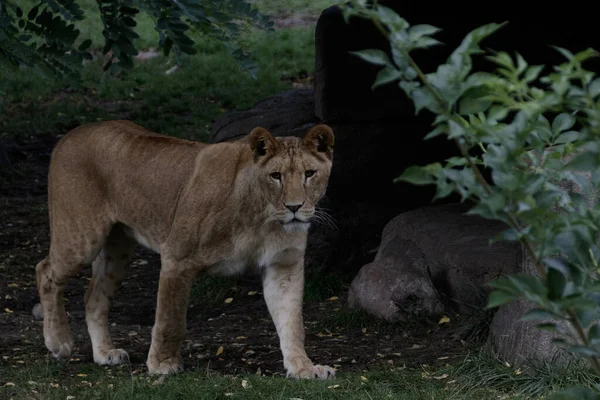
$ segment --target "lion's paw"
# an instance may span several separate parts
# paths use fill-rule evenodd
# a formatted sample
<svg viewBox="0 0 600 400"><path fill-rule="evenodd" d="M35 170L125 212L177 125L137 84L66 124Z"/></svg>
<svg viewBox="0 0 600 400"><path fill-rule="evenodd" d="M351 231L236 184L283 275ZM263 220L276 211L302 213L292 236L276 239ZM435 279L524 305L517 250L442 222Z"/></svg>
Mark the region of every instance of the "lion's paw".
<svg viewBox="0 0 600 400"><path fill-rule="evenodd" d="M117 365L125 363L129 361L129 356L127 352L123 349L109 349L111 350L99 352L99 354L94 354L94 360L96 364L103 365Z"/></svg>
<svg viewBox="0 0 600 400"><path fill-rule="evenodd" d="M312 365L309 367L303 368L295 372L289 371L288 370L287 377L291 378L302 379L329 379L335 377L335 370L329 366L317 365Z"/></svg>
<svg viewBox="0 0 600 400"><path fill-rule="evenodd" d="M67 359L71 356L74 345L72 338L68 330L66 333L62 331L62 335L46 335L45 344L47 348L52 354L55 359ZM58 337L56 336L62 336L62 339Z"/></svg>
<svg viewBox="0 0 600 400"><path fill-rule="evenodd" d="M150 360L147 364L148 370L151 375L157 374L164 375L172 374L180 372L183 370L183 366L179 358L172 357L160 362L150 362Z"/></svg>

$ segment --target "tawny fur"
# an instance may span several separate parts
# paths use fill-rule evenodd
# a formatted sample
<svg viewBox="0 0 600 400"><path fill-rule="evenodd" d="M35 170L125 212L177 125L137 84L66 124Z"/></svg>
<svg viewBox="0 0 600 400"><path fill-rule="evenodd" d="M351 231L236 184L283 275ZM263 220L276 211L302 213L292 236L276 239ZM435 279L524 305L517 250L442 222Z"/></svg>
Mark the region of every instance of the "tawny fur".
<svg viewBox="0 0 600 400"><path fill-rule="evenodd" d="M313 364L305 353L302 308L304 277L304 257L309 223L327 187L333 154L334 135L327 125L316 125L301 139L293 137L275 138L263 128L256 128L243 140L229 143L205 144L156 134L128 121L110 121L81 126L66 134L55 147L50 163L48 193L51 240L49 255L37 265L37 282L44 322L44 337L47 348L58 358L69 358L73 348L63 297L64 286L83 266L92 264L93 274L85 299L87 324L95 362L99 364L119 364L129 357L123 349L115 349L108 333L108 316L110 301L124 278L135 244L139 243L161 253L161 267L155 319L147 364L150 373L168 374L183 369L180 350L186 331L186 315L192 283L200 272L238 274L249 268L262 274L265 300L279 336L284 363L289 377L327 378L335 375L332 368Z"/></svg>

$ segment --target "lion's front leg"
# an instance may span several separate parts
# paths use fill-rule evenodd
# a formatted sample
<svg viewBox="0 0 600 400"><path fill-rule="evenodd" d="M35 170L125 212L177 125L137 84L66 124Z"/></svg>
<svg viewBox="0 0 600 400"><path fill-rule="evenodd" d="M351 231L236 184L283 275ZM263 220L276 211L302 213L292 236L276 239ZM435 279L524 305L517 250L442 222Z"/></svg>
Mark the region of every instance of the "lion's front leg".
<svg viewBox="0 0 600 400"><path fill-rule="evenodd" d="M295 378L315 378L326 379L335 376L335 372L331 367L318 365L314 365L308 357L305 350L305 333L302 313L304 282L304 274L303 261L292 265L283 266L279 264L272 264L266 268L263 278L263 289L265 300L274 323L280 340L280 346L283 356L284 366L287 371L287 376Z"/></svg>
<svg viewBox="0 0 600 400"><path fill-rule="evenodd" d="M181 345L186 333L186 316L190 293L196 274L193 269L180 267L176 268L172 263L163 261L159 282L157 306L155 322L152 332L152 340L147 362L147 366L150 374L167 374L179 372L184 368L181 358Z"/></svg>

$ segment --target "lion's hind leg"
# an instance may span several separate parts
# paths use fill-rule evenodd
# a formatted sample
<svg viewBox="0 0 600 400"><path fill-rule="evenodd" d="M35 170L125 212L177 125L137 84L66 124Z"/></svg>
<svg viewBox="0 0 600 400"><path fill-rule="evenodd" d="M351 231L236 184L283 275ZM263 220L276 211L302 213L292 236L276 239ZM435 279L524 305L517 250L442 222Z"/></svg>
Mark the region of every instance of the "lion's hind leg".
<svg viewBox="0 0 600 400"><path fill-rule="evenodd" d="M85 296L86 310L86 320L88 331L92 344L94 361L100 365L109 365L120 364L128 361L128 354L125 350L115 348L110 337L108 326L108 316L111 299L115 294L126 276L131 257L136 244L135 240L127 236L121 227L117 225L112 230L104 246L92 264L93 272L92 279Z"/></svg>
<svg viewBox="0 0 600 400"><path fill-rule="evenodd" d="M71 277L77 274L84 265L88 265L98 252L105 237L101 231L87 237L88 241L81 235L70 234L72 235L54 234L50 248L49 255L36 265L36 280L41 306L34 307L34 313L41 311L43 315L43 330L45 345L55 358L62 359L70 357L73 349L73 341L65 308L64 289Z"/></svg>

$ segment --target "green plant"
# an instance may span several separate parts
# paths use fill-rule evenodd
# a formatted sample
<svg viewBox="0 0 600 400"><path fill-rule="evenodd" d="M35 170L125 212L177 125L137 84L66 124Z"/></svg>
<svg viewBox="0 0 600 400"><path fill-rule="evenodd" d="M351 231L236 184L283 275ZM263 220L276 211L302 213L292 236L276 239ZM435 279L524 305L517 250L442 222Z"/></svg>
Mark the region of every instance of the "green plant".
<svg viewBox="0 0 600 400"><path fill-rule="evenodd" d="M175 0L96 0L104 28L102 32L104 43L102 53L106 58L103 70L115 71L132 68L132 58L138 54L133 42L139 37L135 31L137 14L142 10L152 17L159 36L158 47L168 56L172 50L177 54L195 54L194 41L190 36L190 31L219 39L227 46L243 68L253 75L256 67L240 40L254 27L273 31L273 22L263 15L246 0ZM0 0L0 69L27 67L37 67L43 71L76 76L77 68L83 61L93 59L88 50L96 38L79 38L80 31L75 27L75 22L85 20L86 16L80 4L84 0L40 0L27 9L12 0Z"/></svg>
<svg viewBox="0 0 600 400"><path fill-rule="evenodd" d="M567 60L545 75L543 65L529 65L522 55L516 53L514 57L503 51L483 51L478 44L505 24L488 24L471 31L446 61L430 74L422 71L411 56L411 51L441 44L433 37L440 29L430 25L411 25L392 10L378 4L370 5L364 0L354 0L342 8L347 22L351 16L370 19L390 43L391 55L377 49L358 50L355 55L370 63L382 66L372 87L396 82L413 102L416 114L426 109L435 115L434 128L424 139L444 135L456 144L461 156L423 166L410 166L395 180L420 185L434 184L436 188L435 200L457 192L463 201L470 200L476 204L468 213L505 222L509 228L497 239L520 240L538 274L516 274L488 283L494 290L487 301L490 308L518 299L530 300L536 306L524 315L523 319L551 321L538 324L538 328L553 330L562 335L556 344L588 358L595 371L600 375L600 284L598 277L600 258L600 206L591 206L587 200L595 198L600 186L600 79L581 65L599 54L590 48L575 55L566 49L556 48ZM496 65L495 73L472 72L472 56L481 54ZM579 193L565 189L562 184L575 185ZM486 180L483 170L489 172L491 178ZM572 330L564 328L558 321L566 323Z"/></svg>

